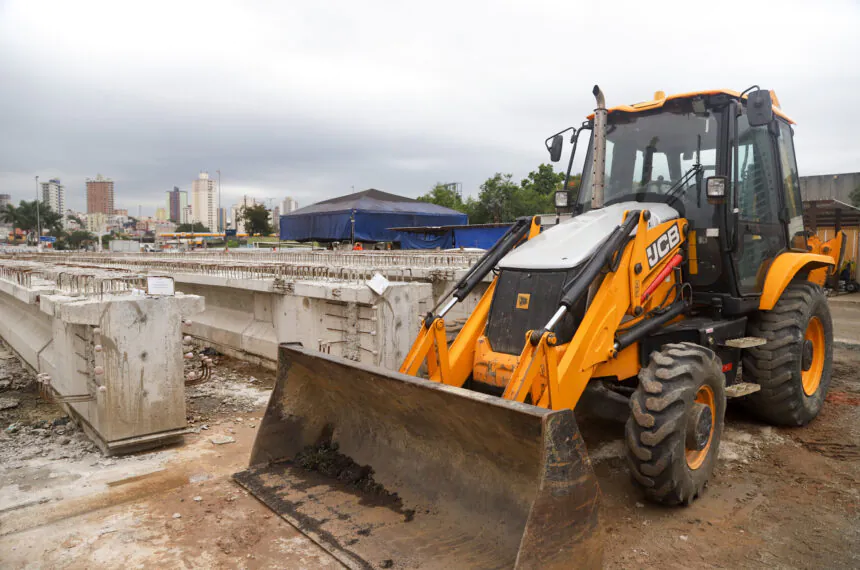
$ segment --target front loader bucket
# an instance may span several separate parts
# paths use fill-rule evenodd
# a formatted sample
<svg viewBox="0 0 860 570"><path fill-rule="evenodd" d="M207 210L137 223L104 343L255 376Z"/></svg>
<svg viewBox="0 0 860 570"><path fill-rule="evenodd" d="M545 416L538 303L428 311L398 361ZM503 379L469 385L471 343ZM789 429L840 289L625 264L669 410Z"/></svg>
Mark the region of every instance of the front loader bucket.
<svg viewBox="0 0 860 570"><path fill-rule="evenodd" d="M286 345L280 345L278 379L252 451L249 469L234 475L235 481L350 568L599 568L602 560L602 539L598 522L598 486L572 411L552 411L425 380Z"/></svg>

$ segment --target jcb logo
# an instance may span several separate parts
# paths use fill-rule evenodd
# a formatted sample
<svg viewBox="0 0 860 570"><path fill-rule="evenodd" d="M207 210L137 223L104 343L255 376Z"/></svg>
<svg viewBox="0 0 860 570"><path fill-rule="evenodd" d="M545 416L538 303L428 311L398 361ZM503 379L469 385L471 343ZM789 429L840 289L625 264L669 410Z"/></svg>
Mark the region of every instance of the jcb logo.
<svg viewBox="0 0 860 570"><path fill-rule="evenodd" d="M649 268L652 268L670 252L675 247L680 243L681 239L677 224L673 225L646 248L646 252Z"/></svg>
<svg viewBox="0 0 860 570"><path fill-rule="evenodd" d="M518 294L516 302L516 309L522 309L527 310L529 307L530 298L530 294Z"/></svg>

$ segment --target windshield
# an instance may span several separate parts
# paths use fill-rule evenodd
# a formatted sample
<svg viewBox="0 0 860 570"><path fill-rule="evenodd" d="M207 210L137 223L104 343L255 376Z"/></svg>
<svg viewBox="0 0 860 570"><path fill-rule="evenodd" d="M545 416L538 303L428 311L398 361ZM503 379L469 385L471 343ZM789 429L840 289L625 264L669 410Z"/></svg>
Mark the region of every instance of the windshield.
<svg viewBox="0 0 860 570"><path fill-rule="evenodd" d="M691 100L670 101L659 113L611 113L608 118L606 151L604 205L627 200L664 201L676 196L683 204L701 201L695 175L682 182L696 164L701 164L703 177L716 175L717 145L717 115L708 112L694 113ZM580 212L591 209L591 151L588 152L582 179L582 191L579 196Z"/></svg>

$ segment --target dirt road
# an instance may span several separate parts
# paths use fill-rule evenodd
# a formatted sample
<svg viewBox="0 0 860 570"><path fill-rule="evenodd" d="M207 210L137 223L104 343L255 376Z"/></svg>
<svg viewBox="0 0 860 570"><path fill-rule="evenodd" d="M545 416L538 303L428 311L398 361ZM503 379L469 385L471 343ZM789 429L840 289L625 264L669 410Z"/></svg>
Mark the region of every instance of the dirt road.
<svg viewBox="0 0 860 570"><path fill-rule="evenodd" d="M187 435L184 446L118 459L104 459L67 424L52 425L61 412L9 386L0 397L19 399L18 407L0 411L0 428L18 422L20 427L0 440L0 568L339 568L334 559L235 485L228 477L245 466L273 374L235 362L220 365L212 381L189 390L189 416L197 432ZM860 352L839 348L835 354L833 383L821 417L804 429L774 429L753 420L736 406L731 405L716 475L703 497L688 508L662 508L645 503L630 486L624 461L620 425L591 423L583 429L603 492L602 511L607 537L606 568L860 568ZM0 378L24 374L8 361L0 361ZM236 441L217 445L227 437Z"/></svg>

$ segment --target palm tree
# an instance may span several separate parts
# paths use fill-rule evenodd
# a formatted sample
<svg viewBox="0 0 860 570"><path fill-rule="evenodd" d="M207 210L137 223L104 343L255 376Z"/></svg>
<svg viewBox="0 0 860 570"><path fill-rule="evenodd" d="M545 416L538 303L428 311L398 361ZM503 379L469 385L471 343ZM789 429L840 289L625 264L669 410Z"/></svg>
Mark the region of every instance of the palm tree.
<svg viewBox="0 0 860 570"><path fill-rule="evenodd" d="M22 200L17 207L11 204L6 205L0 212L0 221L9 224L24 231L36 230L37 226L37 200L29 201ZM47 230L53 234L57 234L62 231L62 215L54 211L48 206L40 203L38 219L42 229Z"/></svg>

